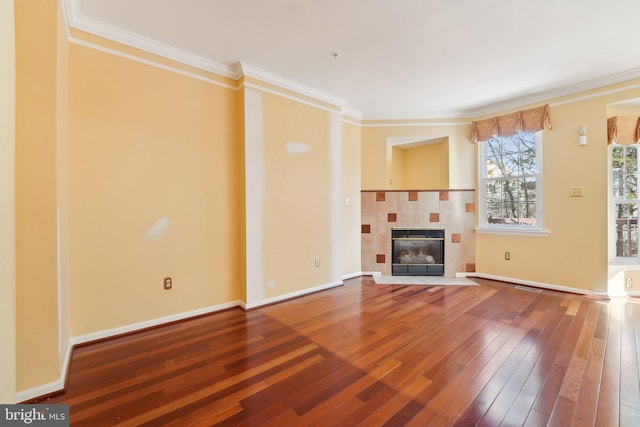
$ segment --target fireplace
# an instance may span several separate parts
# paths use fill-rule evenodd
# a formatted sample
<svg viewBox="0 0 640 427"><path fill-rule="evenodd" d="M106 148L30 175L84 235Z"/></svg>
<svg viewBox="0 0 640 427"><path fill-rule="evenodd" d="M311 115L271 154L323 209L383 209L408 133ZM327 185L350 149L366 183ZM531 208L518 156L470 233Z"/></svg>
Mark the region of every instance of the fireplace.
<svg viewBox="0 0 640 427"><path fill-rule="evenodd" d="M444 276L444 229L426 228L392 228L391 232L392 234L392 275L405 276Z"/></svg>

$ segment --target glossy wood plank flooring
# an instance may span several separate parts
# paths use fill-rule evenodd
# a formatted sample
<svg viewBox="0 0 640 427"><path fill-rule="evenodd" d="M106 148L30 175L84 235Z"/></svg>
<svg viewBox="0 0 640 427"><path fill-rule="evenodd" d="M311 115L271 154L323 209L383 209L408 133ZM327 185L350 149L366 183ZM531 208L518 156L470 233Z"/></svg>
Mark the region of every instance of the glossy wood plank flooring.
<svg viewBox="0 0 640 427"><path fill-rule="evenodd" d="M246 312L234 309L79 348L73 354L67 392L48 401L70 404L72 426L128 425L135 426L472 426L640 426L640 305L638 299L608 300L550 291L534 292L516 289L514 285L476 279L480 286L419 286L377 285L368 277L349 280L344 286Z"/></svg>

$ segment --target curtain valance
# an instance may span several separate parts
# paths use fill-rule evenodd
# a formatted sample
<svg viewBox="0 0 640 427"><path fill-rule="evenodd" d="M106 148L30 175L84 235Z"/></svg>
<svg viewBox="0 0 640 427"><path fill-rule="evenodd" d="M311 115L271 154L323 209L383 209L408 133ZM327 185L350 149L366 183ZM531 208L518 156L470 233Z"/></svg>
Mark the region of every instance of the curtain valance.
<svg viewBox="0 0 640 427"><path fill-rule="evenodd" d="M613 144L615 143L624 145L635 144L640 141L640 117L622 116L615 116L607 119L608 136L608 144Z"/></svg>
<svg viewBox="0 0 640 427"><path fill-rule="evenodd" d="M546 105L531 109L524 110L509 114L472 122L472 130L471 141L475 143L488 140L493 136L512 136L519 132L537 132L546 128L551 129L550 112L548 103Z"/></svg>

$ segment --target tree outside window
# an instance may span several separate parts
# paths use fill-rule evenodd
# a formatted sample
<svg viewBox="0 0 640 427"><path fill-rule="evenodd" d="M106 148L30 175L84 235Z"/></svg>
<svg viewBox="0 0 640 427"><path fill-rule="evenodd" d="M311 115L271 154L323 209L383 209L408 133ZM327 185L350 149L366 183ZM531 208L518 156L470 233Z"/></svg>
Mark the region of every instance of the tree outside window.
<svg viewBox="0 0 640 427"><path fill-rule="evenodd" d="M539 189L541 183L540 164L540 142L535 132L521 132L509 137L494 137L484 142L482 152L482 168L483 214L486 226L521 226L535 228L541 227L540 215L541 205L539 198Z"/></svg>
<svg viewBox="0 0 640 427"><path fill-rule="evenodd" d="M614 146L612 153L612 173L613 195L615 210L616 256L621 257L638 257L638 205L639 201L638 196L638 148L634 145L628 146Z"/></svg>

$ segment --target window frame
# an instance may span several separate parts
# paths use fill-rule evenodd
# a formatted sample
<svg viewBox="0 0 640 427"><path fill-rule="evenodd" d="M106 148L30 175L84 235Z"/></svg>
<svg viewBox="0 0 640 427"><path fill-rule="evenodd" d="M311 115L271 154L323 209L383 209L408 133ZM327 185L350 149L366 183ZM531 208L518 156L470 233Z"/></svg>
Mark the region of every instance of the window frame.
<svg viewBox="0 0 640 427"><path fill-rule="evenodd" d="M640 161L640 147L634 144L620 144L614 143L610 145L608 155L608 174L610 182L608 189L610 196L610 202L609 207L610 211L609 232L612 237L611 241L611 257L613 264L628 265L636 265L640 264L640 249L636 256L618 256L617 251L618 242L617 235L617 225L618 221L617 210L617 206L621 204L626 204L635 205L638 213L640 210L640 194L634 199L621 198L616 197L614 173L613 160L614 160L613 151L617 148L621 148L626 149L632 146L636 151L636 158ZM636 162L636 169L635 174L637 191L640 191L640 168ZM636 240L636 245L640 246L640 232Z"/></svg>
<svg viewBox="0 0 640 427"><path fill-rule="evenodd" d="M531 236L548 237L549 232L544 230L543 190L544 186L543 177L543 164L542 131L533 132L535 134L536 154L536 169L534 174L521 175L517 176L522 178L534 176L536 180L535 200L536 206L536 226L508 224L490 224L487 220L487 203L486 182L495 179L488 177L486 155L486 145L487 141L478 141L478 226L475 230L479 233L496 234Z"/></svg>

